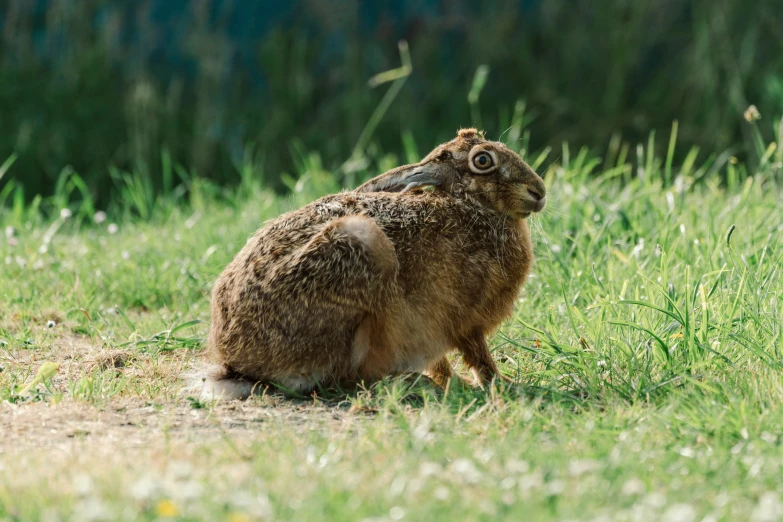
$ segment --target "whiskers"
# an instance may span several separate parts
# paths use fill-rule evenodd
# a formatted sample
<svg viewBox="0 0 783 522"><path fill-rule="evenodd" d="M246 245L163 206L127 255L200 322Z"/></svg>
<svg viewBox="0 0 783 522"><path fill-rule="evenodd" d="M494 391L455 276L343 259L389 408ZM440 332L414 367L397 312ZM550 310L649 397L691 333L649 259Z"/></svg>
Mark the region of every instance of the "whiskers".
<svg viewBox="0 0 783 522"><path fill-rule="evenodd" d="M565 213L553 207L549 203L545 208L537 214L540 218L544 218L548 219L552 217L557 217L561 218L566 217Z"/></svg>
<svg viewBox="0 0 783 522"><path fill-rule="evenodd" d="M544 239L544 242L547 242L546 237L544 233L544 227L542 226L540 216L535 214L531 214L527 219L528 224L531 234L535 231L540 237Z"/></svg>

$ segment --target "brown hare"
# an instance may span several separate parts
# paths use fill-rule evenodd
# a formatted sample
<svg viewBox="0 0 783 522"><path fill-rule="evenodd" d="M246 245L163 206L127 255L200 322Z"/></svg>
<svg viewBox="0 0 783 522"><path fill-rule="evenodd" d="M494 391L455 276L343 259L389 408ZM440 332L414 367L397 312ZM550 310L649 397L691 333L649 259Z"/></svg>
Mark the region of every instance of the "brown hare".
<svg viewBox="0 0 783 522"><path fill-rule="evenodd" d="M520 157L502 143L487 141L474 129L462 129L457 138L434 149L422 162L394 169L351 191L328 196L274 219L260 229L222 273L214 287L208 350L217 366L204 391L214 397L245 397L257 383L273 383L291 391L308 392L318 385L372 381L397 372L423 372L443 386L453 374L446 355L455 348L482 385L500 376L485 339L510 313L533 260L531 238L524 218L545 208L545 183Z"/></svg>

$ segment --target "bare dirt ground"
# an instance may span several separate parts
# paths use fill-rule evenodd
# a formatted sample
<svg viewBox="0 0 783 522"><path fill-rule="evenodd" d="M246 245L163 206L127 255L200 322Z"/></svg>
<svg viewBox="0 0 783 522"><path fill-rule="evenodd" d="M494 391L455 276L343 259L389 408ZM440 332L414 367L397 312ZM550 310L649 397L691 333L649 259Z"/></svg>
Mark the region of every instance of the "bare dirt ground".
<svg viewBox="0 0 783 522"><path fill-rule="evenodd" d="M195 409L189 405L177 404L150 405L131 400L119 401L103 408L69 400L54 405L40 402L29 404L0 404L0 453L17 451L22 447L51 447L67 444L76 439L88 440L96 444L121 442L125 446L145 446L152 440L175 437L181 440L197 440L202 442L223 437L250 437L265 429L265 424L285 422L296 429L330 428L338 432L349 416L346 408L270 400L253 400L218 404L208 409Z"/></svg>
<svg viewBox="0 0 783 522"><path fill-rule="evenodd" d="M60 399L0 402L0 454L13 454L24 448L48 448L67 447L75 441L82 441L91 446L101 446L121 443L124 448L143 447L155 441L171 438L202 442L223 438L251 438L270 426L284 423L297 429L325 429L338 431L357 418L347 404L294 400L277 395L266 395L248 400L206 404L188 397L199 393L188 393L183 377L198 370L199 361L195 354L183 350L162 354L151 354L102 348L89 338L71 335L55 340L50 346L9 353L0 363L7 371L16 368L31 368L26 383L32 379L36 368L45 360L60 363L60 368L49 387L63 394ZM121 393L108 398L97 397L90 400L74 399L71 392L73 384L86 376L104 384L119 379L127 381Z"/></svg>

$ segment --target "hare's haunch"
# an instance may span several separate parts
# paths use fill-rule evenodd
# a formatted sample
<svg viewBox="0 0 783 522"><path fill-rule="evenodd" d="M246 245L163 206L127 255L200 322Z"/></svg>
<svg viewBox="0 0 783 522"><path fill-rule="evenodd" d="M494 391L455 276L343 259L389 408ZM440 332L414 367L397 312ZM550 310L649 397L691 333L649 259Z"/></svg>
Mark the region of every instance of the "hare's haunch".
<svg viewBox="0 0 783 522"><path fill-rule="evenodd" d="M375 380L395 372L426 372L438 383L444 384L453 373L445 354L456 348L482 384L499 375L484 338L509 316L532 261L532 245L524 218L545 208L545 183L519 156L501 143L487 141L473 129L465 129L453 140L438 147L419 163L394 169L351 191L324 197L298 210L278 217L259 230L219 277L213 292L209 351L219 368L210 382L212 394L246 395L254 383L273 383L290 390L306 393L317 385ZM432 191L419 190L426 186L435 187Z"/></svg>

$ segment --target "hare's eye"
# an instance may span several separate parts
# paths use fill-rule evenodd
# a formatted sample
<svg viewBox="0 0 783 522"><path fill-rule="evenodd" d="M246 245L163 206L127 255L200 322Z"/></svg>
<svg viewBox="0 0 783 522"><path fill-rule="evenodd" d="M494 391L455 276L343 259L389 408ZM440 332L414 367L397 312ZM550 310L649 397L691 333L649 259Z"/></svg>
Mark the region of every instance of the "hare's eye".
<svg viewBox="0 0 783 522"><path fill-rule="evenodd" d="M492 156L488 153L483 152L476 154L473 159L473 163L475 167L481 170L485 170L491 167L493 163Z"/></svg>

